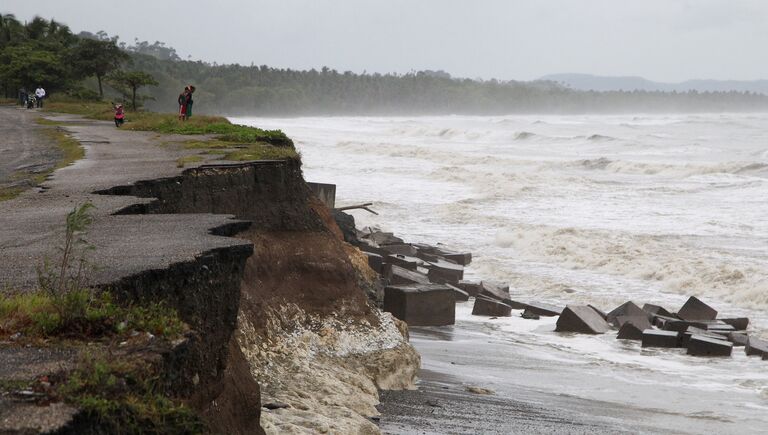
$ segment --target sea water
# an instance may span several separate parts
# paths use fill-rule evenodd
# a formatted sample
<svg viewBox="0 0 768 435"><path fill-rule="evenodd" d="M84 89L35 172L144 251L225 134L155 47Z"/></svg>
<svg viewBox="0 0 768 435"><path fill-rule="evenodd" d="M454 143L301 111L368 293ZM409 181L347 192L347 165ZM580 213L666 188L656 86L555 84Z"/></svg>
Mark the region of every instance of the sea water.
<svg viewBox="0 0 768 435"><path fill-rule="evenodd" d="M372 202L378 217L359 210L353 213L359 226L378 226L411 242L442 243L473 253L474 259L466 278L509 283L513 296L559 304L593 304L607 311L626 301L656 303L675 312L690 294L701 298L727 316L749 316L754 334L766 336L768 321L768 114L656 115L641 114L614 116L385 117L351 117L274 119L234 118L233 122L286 131L301 153L306 180L337 184L337 205ZM768 361L746 357L742 348L734 348L734 357L710 359L685 356L681 350L648 350L616 338L614 333L597 337L553 334L554 320L490 319L471 316L471 305L459 304L455 328L464 349L474 349L481 357L484 343L492 342L509 351L503 362L494 361L479 381L512 395L515 388L562 395L594 403L612 403L627 409L623 416L677 431L768 432ZM425 368L461 373L461 367L438 358L425 358ZM417 339L416 346L426 352L440 346L430 339ZM465 369L467 378L477 372Z"/></svg>

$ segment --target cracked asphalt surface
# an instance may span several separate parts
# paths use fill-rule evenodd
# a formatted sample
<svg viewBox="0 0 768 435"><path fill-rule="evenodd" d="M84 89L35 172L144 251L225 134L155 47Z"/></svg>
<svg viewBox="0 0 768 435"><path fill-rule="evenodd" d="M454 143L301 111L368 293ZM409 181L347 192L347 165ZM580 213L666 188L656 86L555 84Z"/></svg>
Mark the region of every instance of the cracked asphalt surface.
<svg viewBox="0 0 768 435"><path fill-rule="evenodd" d="M30 187L30 183L25 179L29 176L52 169L61 154L52 141L41 134L41 128L35 121L40 114L36 111L23 109L13 106L0 106L0 187Z"/></svg>
<svg viewBox="0 0 768 435"><path fill-rule="evenodd" d="M63 240L66 214L75 207L90 200L95 206L94 219L86 238L95 248L91 260L94 264L92 285L107 284L149 269L163 269L174 263L191 260L202 253L213 249L235 246L250 246L249 242L240 239L215 236L209 233L210 229L232 222L233 216L204 214L170 215L113 215L129 205L148 203L151 199L122 196L99 195L94 192L120 185L129 185L139 181L180 175L184 169L176 167L176 159L191 152L158 145L181 138L153 133L118 130L111 122L85 120L73 115L46 115L49 119L68 123L64 128L85 147L85 158L57 171L40 187L28 190L13 200L0 202L0 291L32 289L36 284L36 268L46 258L54 258ZM16 124L20 130L34 130L34 118L16 109L3 107L0 111L0 125ZM8 155L23 156L29 147L24 141L5 140Z"/></svg>

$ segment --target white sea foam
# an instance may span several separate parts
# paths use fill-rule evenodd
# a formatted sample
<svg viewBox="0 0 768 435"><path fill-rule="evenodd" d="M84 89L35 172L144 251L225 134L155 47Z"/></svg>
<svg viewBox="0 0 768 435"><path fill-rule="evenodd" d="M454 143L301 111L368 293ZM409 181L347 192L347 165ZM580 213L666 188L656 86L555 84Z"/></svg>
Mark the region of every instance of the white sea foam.
<svg viewBox="0 0 768 435"><path fill-rule="evenodd" d="M607 310L629 299L662 304L675 311L689 294L697 294L726 314L750 316L755 333L768 336L768 147L768 114L741 115L531 116L475 117L245 119L240 122L284 130L298 142L309 181L337 183L338 205L374 201L379 216L355 213L359 225L377 225L415 242L443 242L474 252L474 264L466 271L469 278L509 282L515 295L561 303L593 303ZM701 406L680 407L694 418L729 420L743 415L742 409L765 409L768 392L768 379L756 370L757 361L740 356L699 366L687 356L658 352L659 358L637 357L639 349L620 345L611 337L562 337L551 333L551 325L505 319L488 331L498 340L512 340L540 358L571 358L578 369L569 379L605 375L605 366L618 383L642 391L636 370L647 370L650 383L673 382L675 387L658 387L680 404L698 393L709 400ZM717 389L738 391L739 403L725 403L715 406ZM573 386L592 398L605 399L605 393L575 381ZM488 324L487 319L460 315L462 324Z"/></svg>

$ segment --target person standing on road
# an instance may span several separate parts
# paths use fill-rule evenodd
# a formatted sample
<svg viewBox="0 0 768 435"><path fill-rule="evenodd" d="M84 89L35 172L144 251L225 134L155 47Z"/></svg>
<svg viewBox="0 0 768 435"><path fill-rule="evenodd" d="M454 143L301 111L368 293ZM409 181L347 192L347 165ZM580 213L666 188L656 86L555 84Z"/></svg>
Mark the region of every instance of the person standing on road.
<svg viewBox="0 0 768 435"><path fill-rule="evenodd" d="M187 101L189 91L188 87L178 96L179 112L179 120L186 121Z"/></svg>
<svg viewBox="0 0 768 435"><path fill-rule="evenodd" d="M191 85L190 84L187 88L188 90L186 102L186 118L189 119L192 115L192 109L193 101L192 96L195 90L195 87Z"/></svg>
<svg viewBox="0 0 768 435"><path fill-rule="evenodd" d="M21 87L19 90L19 102L22 107L26 107L27 103L28 93L25 87Z"/></svg>
<svg viewBox="0 0 768 435"><path fill-rule="evenodd" d="M42 108L43 106L43 100L46 96L46 92L42 86L43 85L39 85L36 90L35 93L36 98L37 108Z"/></svg>

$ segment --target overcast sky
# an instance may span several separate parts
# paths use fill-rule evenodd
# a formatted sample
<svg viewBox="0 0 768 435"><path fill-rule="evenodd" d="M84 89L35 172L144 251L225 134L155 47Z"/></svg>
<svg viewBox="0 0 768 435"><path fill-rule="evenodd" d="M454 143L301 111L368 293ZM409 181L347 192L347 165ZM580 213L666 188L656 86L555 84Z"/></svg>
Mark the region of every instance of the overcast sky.
<svg viewBox="0 0 768 435"><path fill-rule="evenodd" d="M259 64L304 69L326 65L342 71L395 72L426 69L443 69L456 76L527 80L553 73L576 72L606 75L637 75L660 81L679 81L696 78L729 79L768 79L768 0L332 0L133 0L129 1L43 0L0 0L0 11L25 20L37 15L66 22L74 30L105 31L131 43L136 36L141 40L161 40L176 48L183 57L223 63Z"/></svg>

